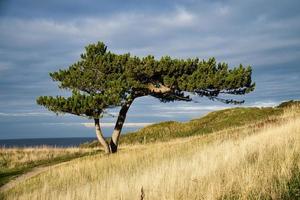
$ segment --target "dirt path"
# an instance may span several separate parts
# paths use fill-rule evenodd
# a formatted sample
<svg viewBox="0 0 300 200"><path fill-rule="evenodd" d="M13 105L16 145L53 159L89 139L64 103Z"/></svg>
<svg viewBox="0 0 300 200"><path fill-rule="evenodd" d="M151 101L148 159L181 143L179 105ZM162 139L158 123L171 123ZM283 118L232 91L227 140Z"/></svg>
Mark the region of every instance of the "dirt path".
<svg viewBox="0 0 300 200"><path fill-rule="evenodd" d="M26 181L27 180L44 172L59 166L64 165L70 162L71 161L66 161L64 162L48 166L44 166L36 167L31 170L28 172L21 175L10 181L1 187L0 188L0 193L5 192L11 189L22 182Z"/></svg>

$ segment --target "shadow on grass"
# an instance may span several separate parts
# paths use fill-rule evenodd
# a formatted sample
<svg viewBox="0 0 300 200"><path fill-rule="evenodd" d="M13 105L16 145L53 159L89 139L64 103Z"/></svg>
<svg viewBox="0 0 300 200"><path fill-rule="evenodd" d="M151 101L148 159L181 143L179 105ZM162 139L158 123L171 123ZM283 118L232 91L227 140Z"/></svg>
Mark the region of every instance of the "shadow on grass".
<svg viewBox="0 0 300 200"><path fill-rule="evenodd" d="M283 193L283 199L290 200L300 199L300 169L297 167L295 167L292 172L293 176L292 177L289 181L287 185L288 190L287 191L284 195Z"/></svg>

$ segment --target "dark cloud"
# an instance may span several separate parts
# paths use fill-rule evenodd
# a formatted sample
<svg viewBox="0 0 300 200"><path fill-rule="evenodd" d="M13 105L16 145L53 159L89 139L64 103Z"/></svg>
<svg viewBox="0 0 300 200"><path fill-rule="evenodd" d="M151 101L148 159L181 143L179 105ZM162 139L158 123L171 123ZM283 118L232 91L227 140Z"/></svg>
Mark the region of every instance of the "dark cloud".
<svg viewBox="0 0 300 200"><path fill-rule="evenodd" d="M67 0L63 1L57 0L48 1L30 0L21 1L19 0L12 0L8 2L4 2L2 6L3 8L0 16L8 17L23 18L35 19L36 18L45 18L50 19L61 20L79 18L90 16L108 16L116 14L127 10L134 11L144 11L155 12L156 10L160 11L164 11L168 10L171 5L172 7L172 1L160 1L158 0L148 1L130 0L132 1L121 2L117 0L106 1L90 0Z"/></svg>

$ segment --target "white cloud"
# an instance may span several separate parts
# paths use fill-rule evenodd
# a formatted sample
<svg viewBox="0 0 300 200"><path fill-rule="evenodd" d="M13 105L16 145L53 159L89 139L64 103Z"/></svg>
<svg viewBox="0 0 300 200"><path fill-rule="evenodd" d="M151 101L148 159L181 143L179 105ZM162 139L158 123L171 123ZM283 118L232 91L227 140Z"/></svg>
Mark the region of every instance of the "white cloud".
<svg viewBox="0 0 300 200"><path fill-rule="evenodd" d="M124 123L124 125L122 126L127 127L142 127L147 126L152 124L154 123L146 123L139 122L135 123ZM104 122L100 123L100 126L103 127L114 127L115 125L115 123L107 123ZM80 123L86 127L90 128L94 128L95 124L94 126L94 123Z"/></svg>
<svg viewBox="0 0 300 200"><path fill-rule="evenodd" d="M16 113L8 113L0 112L0 116L7 117L27 117L32 116L30 117L37 116L49 116L54 115L50 113L38 112L32 112Z"/></svg>
<svg viewBox="0 0 300 200"><path fill-rule="evenodd" d="M85 127L89 128L93 128L95 127L94 123L82 122L56 122L52 123L50 122L48 123L44 123L42 124L51 125L59 125L74 126L83 125ZM135 123L133 122L129 123L124 123L123 127L128 127L132 128L137 127L144 127L152 124L154 123L138 122ZM115 123L105 122L100 122L100 126L105 128L110 127L114 127L115 125Z"/></svg>
<svg viewBox="0 0 300 200"><path fill-rule="evenodd" d="M225 109L231 107L228 105L208 105L177 105L167 106L163 106L163 104L159 105L152 105L151 107L155 109L160 110L172 112L177 111L183 112L184 111L205 111L209 110L213 111L216 110Z"/></svg>
<svg viewBox="0 0 300 200"><path fill-rule="evenodd" d="M220 16L225 16L229 14L230 13L230 9L229 6L225 6L223 5L218 7L217 8L217 14L222 15Z"/></svg>
<svg viewBox="0 0 300 200"><path fill-rule="evenodd" d="M195 22L196 18L194 14L183 7L177 7L175 11L176 12L165 14L167 15L157 16L159 17L155 18L155 22L156 22L158 26L164 26L177 27L181 27L193 25L196 21Z"/></svg>
<svg viewBox="0 0 300 200"><path fill-rule="evenodd" d="M262 101L259 101L255 102L249 105L251 107L273 107L278 105L280 103L278 102L272 101L268 101L264 102Z"/></svg>

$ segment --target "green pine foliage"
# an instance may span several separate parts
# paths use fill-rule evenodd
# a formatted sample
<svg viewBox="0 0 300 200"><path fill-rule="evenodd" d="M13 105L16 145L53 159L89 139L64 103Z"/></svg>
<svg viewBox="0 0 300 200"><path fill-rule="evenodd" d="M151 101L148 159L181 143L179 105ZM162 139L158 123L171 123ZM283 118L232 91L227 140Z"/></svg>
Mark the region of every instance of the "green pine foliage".
<svg viewBox="0 0 300 200"><path fill-rule="evenodd" d="M66 113L93 118L99 118L105 109L122 105L128 101L138 97L150 95L159 99L163 102L176 101L189 101L193 99L189 96L186 96L186 92L196 95L205 96L213 100L217 99L227 103L243 103L238 101L219 99L218 95L222 93L228 94L241 95L254 91L255 85L252 81L251 76L252 70L250 66L246 67L241 65L235 68L229 68L227 63L217 63L215 58L211 58L206 61L197 58L177 59L165 56L158 60L150 55L142 58L130 55L129 53L123 54L116 54L107 50L107 46L101 42L88 45L78 61L65 69L50 73L51 78L59 83L60 88L72 91L72 97L49 97L45 96L37 98L37 103L56 113ZM153 86L159 89L163 87L169 90L153 90Z"/></svg>
<svg viewBox="0 0 300 200"><path fill-rule="evenodd" d="M90 118L95 118L99 119L105 108L109 108L112 105L120 105L120 98L115 94L118 92L110 90L102 94L95 94L91 95L81 94L77 91L74 90L71 97L65 98L67 97L58 96L54 97L50 96L42 96L37 99L37 103L44 106L57 114L64 113L68 113L80 116L84 116Z"/></svg>

